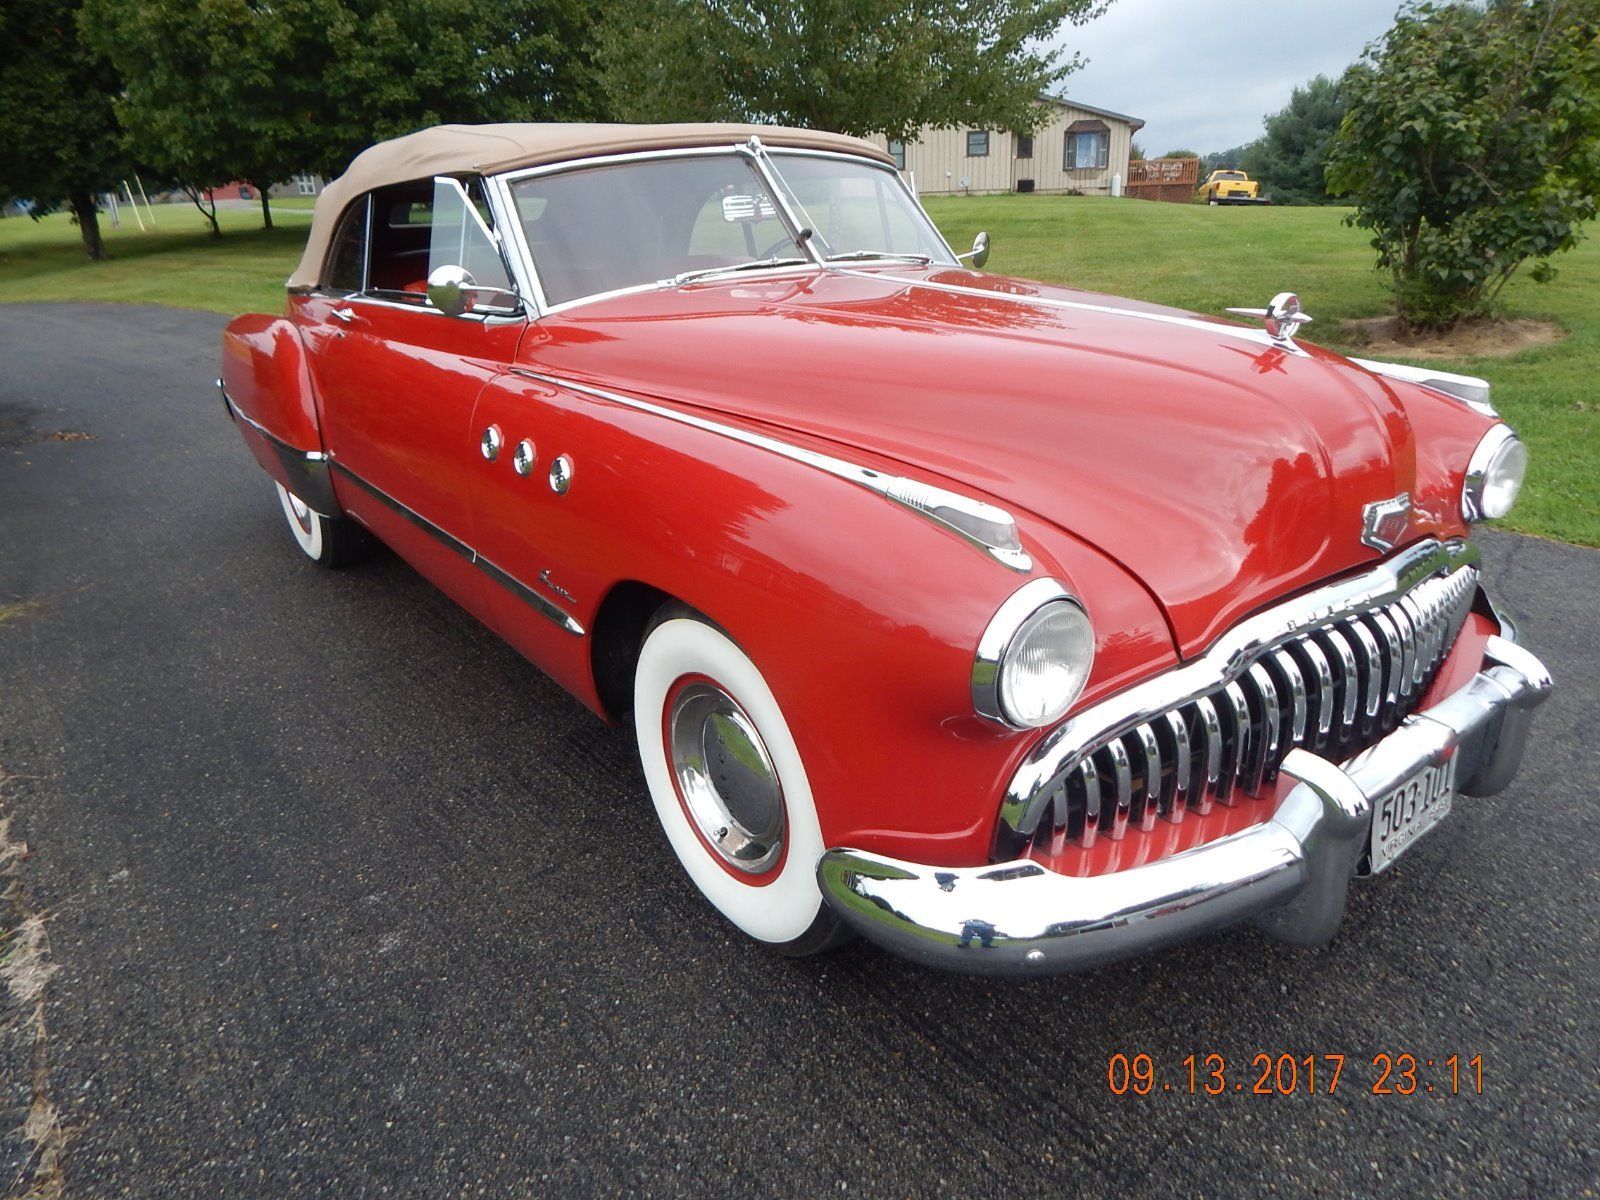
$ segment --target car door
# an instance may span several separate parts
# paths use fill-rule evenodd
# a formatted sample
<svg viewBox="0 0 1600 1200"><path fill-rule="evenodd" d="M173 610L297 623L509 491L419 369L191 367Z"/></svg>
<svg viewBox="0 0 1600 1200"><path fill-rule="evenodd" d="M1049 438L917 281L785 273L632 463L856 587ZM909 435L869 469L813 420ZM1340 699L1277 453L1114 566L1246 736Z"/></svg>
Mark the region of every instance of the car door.
<svg viewBox="0 0 1600 1200"><path fill-rule="evenodd" d="M471 475L484 458L472 409L485 384L511 362L526 323L478 201L459 180L443 177L376 190L350 214L335 241L334 263L361 262L360 287L347 295L333 289L312 298L301 310L313 375L321 400L324 439L340 504L468 609L484 616L488 602L483 576L475 567ZM444 266L465 268L484 289L474 310L451 316L432 305L427 296L428 276Z"/></svg>

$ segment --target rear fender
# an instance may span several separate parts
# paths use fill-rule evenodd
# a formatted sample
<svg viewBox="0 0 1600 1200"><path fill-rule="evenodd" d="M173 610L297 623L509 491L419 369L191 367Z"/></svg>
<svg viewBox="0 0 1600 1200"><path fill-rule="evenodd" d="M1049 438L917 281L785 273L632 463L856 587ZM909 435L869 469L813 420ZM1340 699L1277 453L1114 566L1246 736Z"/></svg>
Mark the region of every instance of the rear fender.
<svg viewBox="0 0 1600 1200"><path fill-rule="evenodd" d="M268 474L323 516L336 517L341 513L332 489L322 441L317 399L308 368L304 343L291 320L260 314L248 314L231 320L223 335L220 385L225 406L236 422L247 445Z"/></svg>

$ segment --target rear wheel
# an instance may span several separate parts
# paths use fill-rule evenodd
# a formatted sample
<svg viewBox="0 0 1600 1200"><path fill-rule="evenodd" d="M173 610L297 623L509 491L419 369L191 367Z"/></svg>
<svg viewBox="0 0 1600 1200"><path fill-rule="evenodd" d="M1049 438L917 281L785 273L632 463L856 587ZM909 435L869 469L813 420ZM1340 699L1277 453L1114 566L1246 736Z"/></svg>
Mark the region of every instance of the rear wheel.
<svg viewBox="0 0 1600 1200"><path fill-rule="evenodd" d="M333 568L349 565L370 556L376 547L375 539L363 528L348 518L332 518L323 516L308 507L300 498L280 484L275 485L289 529L297 544L305 555L320 565Z"/></svg>
<svg viewBox="0 0 1600 1200"><path fill-rule="evenodd" d="M722 915L755 940L790 956L820 952L845 939L844 930L822 899L815 870L824 846L806 772L780 707L757 667L727 635L684 606L672 605L663 610L645 636L635 677L635 727L644 773L659 820L676 855L693 882Z"/></svg>

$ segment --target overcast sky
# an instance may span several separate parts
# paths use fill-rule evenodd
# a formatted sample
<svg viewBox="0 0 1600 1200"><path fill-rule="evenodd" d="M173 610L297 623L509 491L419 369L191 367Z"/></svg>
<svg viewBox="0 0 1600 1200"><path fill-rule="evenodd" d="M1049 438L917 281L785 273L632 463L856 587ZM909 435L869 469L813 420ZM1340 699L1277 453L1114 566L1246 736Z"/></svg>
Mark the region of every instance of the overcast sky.
<svg viewBox="0 0 1600 1200"><path fill-rule="evenodd" d="M1106 14L1083 27L1067 27L1059 41L1084 55L1088 65L1068 76L1058 90L1071 98L1146 120L1146 126L1135 138L1150 156L1181 147L1204 154L1244 144L1260 135L1263 117L1287 105L1293 88L1319 73L1337 75L1390 26L1400 0L1306 0L1282 5L1241 0L1115 0Z"/></svg>

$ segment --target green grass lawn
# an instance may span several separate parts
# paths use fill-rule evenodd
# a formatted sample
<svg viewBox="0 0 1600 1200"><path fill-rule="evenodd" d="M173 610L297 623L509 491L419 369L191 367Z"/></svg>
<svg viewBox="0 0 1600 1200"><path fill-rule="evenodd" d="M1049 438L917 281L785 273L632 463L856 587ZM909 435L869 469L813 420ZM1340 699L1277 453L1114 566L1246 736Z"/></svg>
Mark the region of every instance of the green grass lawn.
<svg viewBox="0 0 1600 1200"><path fill-rule="evenodd" d="M1384 312L1388 297L1363 233L1345 226L1339 209L1206 207L1085 198L1008 196L928 199L927 207L953 245L963 250L980 228L991 232L994 248L989 270L1219 314L1229 305L1260 306L1277 291L1294 290L1317 320L1305 337L1340 349L1339 320ZM156 232L141 234L128 216L120 232L105 228L111 263L87 264L67 217L0 219L0 300L87 300L163 304L225 312L281 310L284 285L304 241L309 200L274 201L282 220L276 231L262 231L258 208L225 210L223 239L212 239L192 206L158 206ZM1496 404L1531 445L1531 477L1508 527L1600 547L1600 240L1592 238L1557 261L1559 276L1548 286L1519 281L1507 289L1508 309L1516 315L1553 319L1571 333L1563 342L1502 358L1465 359L1436 365L1486 377L1494 384Z"/></svg>

